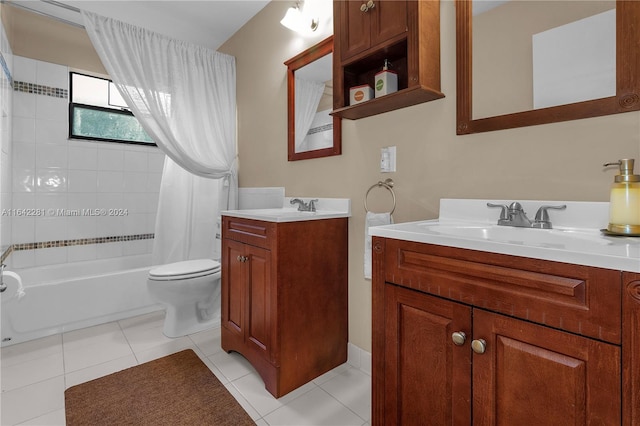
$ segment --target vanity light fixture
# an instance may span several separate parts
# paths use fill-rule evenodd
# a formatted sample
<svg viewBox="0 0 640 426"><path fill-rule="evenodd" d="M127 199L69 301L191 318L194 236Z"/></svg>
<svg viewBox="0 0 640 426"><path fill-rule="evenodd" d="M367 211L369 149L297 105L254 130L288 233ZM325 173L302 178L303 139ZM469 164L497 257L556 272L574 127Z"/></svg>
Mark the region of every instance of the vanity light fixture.
<svg viewBox="0 0 640 426"><path fill-rule="evenodd" d="M280 22L282 25L291 30L303 35L312 33L318 28L319 20L316 18L311 18L301 9L299 1L297 2L295 7L290 7L283 18Z"/></svg>

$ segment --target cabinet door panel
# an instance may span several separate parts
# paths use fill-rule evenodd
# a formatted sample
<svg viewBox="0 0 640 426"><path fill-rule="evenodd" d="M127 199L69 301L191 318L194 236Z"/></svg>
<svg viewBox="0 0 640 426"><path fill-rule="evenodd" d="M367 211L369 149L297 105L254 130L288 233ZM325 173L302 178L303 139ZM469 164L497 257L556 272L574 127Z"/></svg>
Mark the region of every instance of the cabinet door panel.
<svg viewBox="0 0 640 426"><path fill-rule="evenodd" d="M405 32L408 30L407 24L408 20L407 1L379 0L375 2L376 5L371 14L371 45L374 46Z"/></svg>
<svg viewBox="0 0 640 426"><path fill-rule="evenodd" d="M487 344L485 353L473 355L474 425L503 425L524 424L549 425L620 424L621 385L620 376L620 347L480 310L474 310L474 339L485 339Z"/></svg>
<svg viewBox="0 0 640 426"><path fill-rule="evenodd" d="M247 263L249 268L248 275L248 296L246 301L247 305L246 307L248 314L247 337L248 341L258 350L264 352L265 356L269 359L270 341L270 302L271 298L270 279L270 252L260 248L250 246L246 246L246 255L251 260Z"/></svg>
<svg viewBox="0 0 640 426"><path fill-rule="evenodd" d="M235 331L240 334L243 334L244 320L244 309L243 305L245 286L245 280L244 263L239 260L244 254L244 245L234 241L229 240L225 240L224 243L225 256L222 257L225 261L223 266L222 293L222 321L230 331Z"/></svg>
<svg viewBox="0 0 640 426"><path fill-rule="evenodd" d="M371 12L362 12L359 7L367 1L339 1L334 3L334 8L340 8L343 21L347 23L340 30L341 38L335 42L341 42L341 59L346 59L369 48L371 43L370 34L370 16Z"/></svg>
<svg viewBox="0 0 640 426"><path fill-rule="evenodd" d="M386 285L385 364L385 423L389 424L470 425L470 414L471 378L470 347L468 343L461 346L454 346L451 336L453 332L463 331L467 336L471 335L471 309L465 306L391 285Z"/></svg>

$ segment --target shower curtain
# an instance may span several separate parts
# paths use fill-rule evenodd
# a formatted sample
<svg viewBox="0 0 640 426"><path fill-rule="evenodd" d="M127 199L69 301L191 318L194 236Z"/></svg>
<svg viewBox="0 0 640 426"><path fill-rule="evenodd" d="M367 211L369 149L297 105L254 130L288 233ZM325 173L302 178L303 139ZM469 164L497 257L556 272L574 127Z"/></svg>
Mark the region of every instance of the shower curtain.
<svg viewBox="0 0 640 426"><path fill-rule="evenodd" d="M325 84L321 82L307 80L296 78L294 91L295 97L295 144L296 152L304 151L303 145L306 137L316 113L325 88Z"/></svg>
<svg viewBox="0 0 640 426"><path fill-rule="evenodd" d="M216 218L221 210L237 208L237 196L235 58L206 48L177 40L109 18L82 11L86 30L102 62L125 101L143 127L166 155L160 191L155 230L153 257L154 265L199 258L209 258L214 255Z"/></svg>

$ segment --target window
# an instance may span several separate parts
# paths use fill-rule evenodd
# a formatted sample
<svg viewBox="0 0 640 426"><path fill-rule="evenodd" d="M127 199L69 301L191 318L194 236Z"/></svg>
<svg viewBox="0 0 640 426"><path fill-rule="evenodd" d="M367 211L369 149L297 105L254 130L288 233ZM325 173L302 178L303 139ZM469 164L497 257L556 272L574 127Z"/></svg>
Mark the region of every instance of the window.
<svg viewBox="0 0 640 426"><path fill-rule="evenodd" d="M69 138L76 139L84 139L136 144L155 145L154 141L144 130L138 121L127 107L112 81L102 78L72 72L70 74L71 100L69 106Z"/></svg>

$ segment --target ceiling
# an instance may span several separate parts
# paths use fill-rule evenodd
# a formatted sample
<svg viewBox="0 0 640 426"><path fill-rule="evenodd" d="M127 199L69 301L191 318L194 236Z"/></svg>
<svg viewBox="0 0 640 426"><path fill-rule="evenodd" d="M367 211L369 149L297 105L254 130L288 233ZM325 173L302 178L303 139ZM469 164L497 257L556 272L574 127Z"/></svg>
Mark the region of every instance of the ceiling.
<svg viewBox="0 0 640 426"><path fill-rule="evenodd" d="M77 10L81 9L109 17L157 32L176 39L216 49L226 41L238 30L268 4L270 0L159 0L62 0L58 1L44 0L7 0L7 3L78 25L82 25L82 17Z"/></svg>

